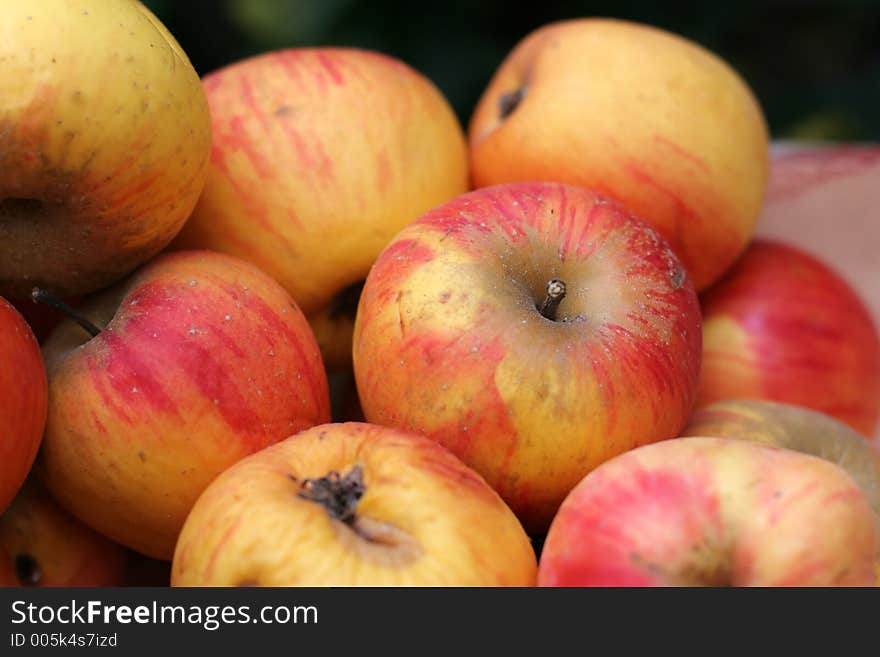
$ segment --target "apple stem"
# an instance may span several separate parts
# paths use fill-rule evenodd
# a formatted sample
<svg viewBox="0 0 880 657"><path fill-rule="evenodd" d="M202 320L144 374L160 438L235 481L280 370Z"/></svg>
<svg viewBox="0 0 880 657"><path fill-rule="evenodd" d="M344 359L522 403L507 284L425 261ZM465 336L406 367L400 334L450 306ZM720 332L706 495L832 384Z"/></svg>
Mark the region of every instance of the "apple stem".
<svg viewBox="0 0 880 657"><path fill-rule="evenodd" d="M346 475L340 476L338 472L332 471L323 477L302 481L298 497L320 504L325 508L330 516L348 524L353 524L356 518L356 510L358 502L366 490L363 478L363 469L361 465L355 465ZM290 476L295 481L296 477Z"/></svg>
<svg viewBox="0 0 880 657"><path fill-rule="evenodd" d="M562 280L553 278L547 283L546 292L546 296L543 302L538 308L540 314L549 320L556 321L556 314L559 306L566 294L566 284Z"/></svg>
<svg viewBox="0 0 880 657"><path fill-rule="evenodd" d="M101 330L75 309L50 293L46 290L38 287L32 289L31 298L36 303L41 303L57 310L63 313L78 324L93 337L97 336Z"/></svg>

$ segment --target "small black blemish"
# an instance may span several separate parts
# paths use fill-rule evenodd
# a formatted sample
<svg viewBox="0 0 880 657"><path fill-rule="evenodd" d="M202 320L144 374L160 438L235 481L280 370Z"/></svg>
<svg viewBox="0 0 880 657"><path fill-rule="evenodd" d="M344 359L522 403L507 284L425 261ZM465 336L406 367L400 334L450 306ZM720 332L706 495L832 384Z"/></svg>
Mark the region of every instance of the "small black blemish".
<svg viewBox="0 0 880 657"><path fill-rule="evenodd" d="M671 283L674 289L678 290L683 286L686 279L686 272L684 268L678 265L671 273L670 277Z"/></svg>
<svg viewBox="0 0 880 657"><path fill-rule="evenodd" d="M146 461L146 456L145 454L142 450L138 452L138 457L142 463Z"/></svg>
<svg viewBox="0 0 880 657"><path fill-rule="evenodd" d="M278 117L285 117L291 115L295 112L294 108L288 105L281 105L274 111L274 115Z"/></svg>
<svg viewBox="0 0 880 657"><path fill-rule="evenodd" d="M449 291L445 291L440 295L439 300L441 304L443 304L447 303L451 296L451 292Z"/></svg>

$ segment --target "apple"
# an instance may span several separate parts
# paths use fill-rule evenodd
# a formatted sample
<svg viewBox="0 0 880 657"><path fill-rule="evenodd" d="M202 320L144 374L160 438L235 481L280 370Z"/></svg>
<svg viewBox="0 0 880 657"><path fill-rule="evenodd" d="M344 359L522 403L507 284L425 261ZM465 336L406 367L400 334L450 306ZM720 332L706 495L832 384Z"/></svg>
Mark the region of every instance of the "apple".
<svg viewBox="0 0 880 657"><path fill-rule="evenodd" d="M205 189L189 221L174 243L174 248L207 248L233 254L253 262L284 285L309 317L323 317L315 329L329 368L350 366L351 322L344 310L347 299L354 296L379 252L400 229L427 210L468 190L467 150L463 130L448 102L428 79L399 60L367 50L325 47L277 50L239 61L205 76L204 85L211 108L214 139L210 170ZM335 315L342 326L327 325L328 315Z"/></svg>
<svg viewBox="0 0 880 657"><path fill-rule="evenodd" d="M880 529L880 456L866 438L841 421L819 412L791 404L758 399L732 399L715 402L696 411L683 431L681 436L713 436L739 439L794 450L826 459L843 468L862 488L877 517L878 529Z"/></svg>
<svg viewBox="0 0 880 657"><path fill-rule="evenodd" d="M585 189L554 183L514 183L472 191L436 208L399 233L379 257L366 281L356 319L353 356L358 395L367 421L417 432L439 441L481 474L513 509L531 534L542 534L565 495L591 469L612 456L636 446L676 436L686 423L696 399L701 349L700 310L692 282L666 241L616 202Z"/></svg>
<svg viewBox="0 0 880 657"><path fill-rule="evenodd" d="M808 407L844 421L865 436L873 436L880 417L880 336L869 312L855 290L826 263L788 244L758 238L725 277L703 296L703 361L701 373L699 407L722 399L761 398Z"/></svg>
<svg viewBox="0 0 880 657"><path fill-rule="evenodd" d="M875 585L874 559L880 544L873 512L862 490L843 469L824 459L789 450L734 439L690 436L641 447L612 459L587 475L571 492L561 506L549 530L540 559L538 581L540 586L855 586Z"/></svg>
<svg viewBox="0 0 880 657"><path fill-rule="evenodd" d="M364 423L337 423L317 426L293 436L237 463L214 480L195 504L180 535L172 566L172 586L534 586L537 558L518 519L484 480L440 445L422 436Z"/></svg>
<svg viewBox="0 0 880 657"><path fill-rule="evenodd" d="M3 0L0 17L0 209L0 294L25 299L35 285L61 296L84 294L111 284L162 250L180 229L196 203L208 171L211 140L210 112L200 79L174 37L146 7L135 0L105 0L97 3L84 0Z"/></svg>
<svg viewBox="0 0 880 657"><path fill-rule="evenodd" d="M0 586L116 586L121 584L127 558L126 550L83 524L60 507L39 482L30 478L7 511L0 516Z"/></svg>
<svg viewBox="0 0 880 657"><path fill-rule="evenodd" d="M27 477L40 445L47 415L47 375L36 338L21 314L7 301L0 296L0 514L7 508Z"/></svg>
<svg viewBox="0 0 880 657"><path fill-rule="evenodd" d="M524 38L499 66L471 117L468 136L472 177L476 187L516 181L555 181L588 187L617 199L658 230L668 240L701 291L714 281L732 264L751 238L762 204L768 169L768 131L762 110L748 85L726 62L692 41L651 26L626 21L594 18L561 21L541 27Z"/></svg>
<svg viewBox="0 0 880 657"><path fill-rule="evenodd" d="M116 541L146 555L170 561L178 533L193 502L215 476L240 459L295 432L329 420L329 391L317 344L302 313L280 285L251 264L228 255L204 251L164 253L114 287L82 303L78 310L103 328L92 338L76 323L66 319L43 345L49 380L49 404L47 426L38 462L42 478L61 503L84 522Z"/></svg>
<svg viewBox="0 0 880 657"><path fill-rule="evenodd" d="M777 142L773 144L770 175L765 205L757 227L757 235L784 241L834 265L836 270L859 295L872 315L875 325L880 325L880 260L876 256L876 244L880 243L880 223L871 219L880 200L876 182L880 176L880 147L860 144L812 144L796 142ZM875 443L880 445L880 425L874 435Z"/></svg>

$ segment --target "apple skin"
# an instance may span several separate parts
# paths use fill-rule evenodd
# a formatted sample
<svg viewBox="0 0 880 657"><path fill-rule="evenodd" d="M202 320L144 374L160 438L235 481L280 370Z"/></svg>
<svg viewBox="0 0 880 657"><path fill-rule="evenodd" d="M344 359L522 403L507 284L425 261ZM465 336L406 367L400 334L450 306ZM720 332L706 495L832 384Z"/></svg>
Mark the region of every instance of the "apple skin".
<svg viewBox="0 0 880 657"><path fill-rule="evenodd" d="M734 439L689 436L642 447L616 457L588 474L566 498L551 526L540 558L538 586L873 586L875 582L874 559L880 542L873 512L862 490L843 469L819 457Z"/></svg>
<svg viewBox="0 0 880 657"><path fill-rule="evenodd" d="M100 324L109 321L99 335L82 344L88 336L79 326L66 319L43 346L49 377L49 407L46 431L38 463L43 480L62 504L90 526L126 546L154 558L170 560L179 530L198 495L217 474L247 455L300 430L329 420L329 391L318 348L304 316L281 286L248 262L206 250L162 254L120 284L80 305L81 312Z"/></svg>
<svg viewBox="0 0 880 657"><path fill-rule="evenodd" d="M591 469L608 458L636 446L676 436L686 423L696 399L701 349L700 310L692 283L664 239L618 204L584 189L552 183L518 183L481 189L439 206L399 233L375 263L365 284L356 321L353 356L357 387L365 417L370 422L417 432L439 441L483 476L512 508L531 534L543 534L563 497ZM553 322L536 310L552 278L565 280L568 291Z"/></svg>
<svg viewBox="0 0 880 657"><path fill-rule="evenodd" d="M866 438L843 422L825 414L792 404L756 399L730 399L716 402L695 411L681 436L713 436L738 439L798 451L828 460L843 468L862 488L877 517L880 531L880 456Z"/></svg>
<svg viewBox="0 0 880 657"><path fill-rule="evenodd" d="M770 177L765 204L757 229L757 235L786 242L834 265L835 269L855 290L871 312L875 325L880 326L880 260L876 256L876 244L880 243L880 222L873 220L880 197L876 182L880 177L880 146L853 144L840 145L793 142L777 142L773 144ZM875 445L880 446L880 425L874 435Z"/></svg>
<svg viewBox="0 0 880 657"><path fill-rule="evenodd" d="M172 566L172 586L534 586L536 573L536 558L529 539L515 515L481 477L437 443L418 435L364 423L335 423L312 428L241 461L219 476L201 496L188 517L178 543ZM344 476L360 464L365 491L357 503L352 520L345 522L330 514L322 505L299 496L305 480L323 477L332 471Z"/></svg>
<svg viewBox="0 0 880 657"><path fill-rule="evenodd" d="M6 300L0 296L0 394L0 480L0 514L7 508L24 482L31 468L40 446L47 415L48 385L46 371L36 338L21 314Z"/></svg>
<svg viewBox="0 0 880 657"><path fill-rule="evenodd" d="M117 586L122 583L128 551L86 526L60 507L37 480L30 478L7 511L0 516L0 561L0 586ZM21 571L23 575L34 574L33 580L20 580L16 566L16 557L31 557L36 568L30 571Z"/></svg>
<svg viewBox="0 0 880 657"><path fill-rule="evenodd" d="M200 79L177 42L152 13L136 0L109 0L98 3L82 0L3 0L0 37L0 193L0 295L27 298L33 286L43 287L62 297L88 293L113 283L162 250L180 229L196 203L208 171L211 140L210 112Z"/></svg>
<svg viewBox="0 0 880 657"><path fill-rule="evenodd" d="M253 262L285 286L309 318L326 310L336 295L364 279L376 256L398 231L427 210L468 190L467 151L463 129L446 99L427 78L395 58L362 49L326 47L279 50L242 60L205 76L204 85L212 111L214 142L209 175L203 195L172 248L207 248L233 254ZM350 359L350 336L344 328L338 334L322 325L320 334L331 333L325 354L328 367L336 367L335 353L342 354L341 367Z"/></svg>
<svg viewBox="0 0 880 657"><path fill-rule="evenodd" d="M703 359L698 407L723 399L760 398L803 406L836 417L867 437L873 437L880 415L880 335L866 307L851 286L821 260L781 242L757 239L725 277L702 297L703 321Z"/></svg>
<svg viewBox="0 0 880 657"><path fill-rule="evenodd" d="M752 235L761 207L768 173L768 130L760 106L745 82L728 64L700 46L678 36L647 25L608 19L574 19L545 25L522 40L498 68L473 113L469 128L469 147L472 178L476 187L515 181L555 181L587 187L617 199L658 230L668 240L701 291L714 281L734 262ZM501 116L510 94L522 89L522 98L509 115Z"/></svg>

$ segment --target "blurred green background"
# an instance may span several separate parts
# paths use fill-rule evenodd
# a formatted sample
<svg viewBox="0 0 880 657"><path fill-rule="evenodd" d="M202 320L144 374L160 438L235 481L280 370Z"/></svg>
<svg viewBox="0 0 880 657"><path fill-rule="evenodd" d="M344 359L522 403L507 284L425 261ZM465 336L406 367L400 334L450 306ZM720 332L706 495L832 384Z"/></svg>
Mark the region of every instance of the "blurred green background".
<svg viewBox="0 0 880 657"><path fill-rule="evenodd" d="M451 102L464 125L489 78L511 48L530 31L550 21L576 17L603 16L631 19L665 28L692 39L727 59L751 85L763 106L774 138L880 141L880 0L813 2L806 0L750 0L706 3L653 0L540 0L520 6L504 0L455 1L421 3L391 0L144 0L178 39L200 74L253 54L276 48L319 45L345 45L375 49L402 59L432 79Z"/></svg>

